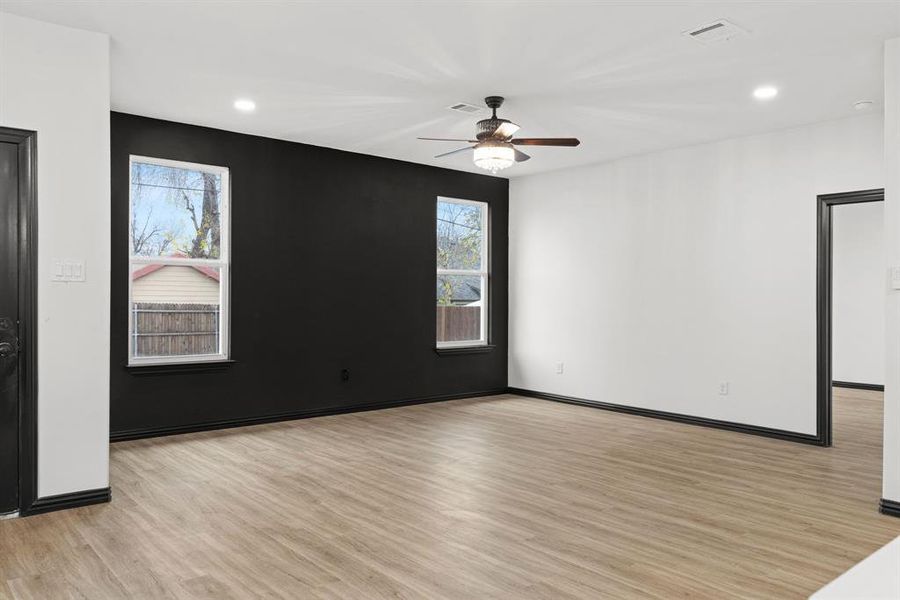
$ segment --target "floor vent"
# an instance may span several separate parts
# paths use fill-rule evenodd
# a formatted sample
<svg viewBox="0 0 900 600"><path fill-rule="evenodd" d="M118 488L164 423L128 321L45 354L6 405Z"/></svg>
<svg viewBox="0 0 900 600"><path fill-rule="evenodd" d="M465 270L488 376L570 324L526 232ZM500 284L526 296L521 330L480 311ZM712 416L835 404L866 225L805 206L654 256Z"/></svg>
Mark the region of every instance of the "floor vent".
<svg viewBox="0 0 900 600"><path fill-rule="evenodd" d="M712 45L717 44L748 35L747 31L728 21L723 19L718 20L681 33L687 37L705 45Z"/></svg>

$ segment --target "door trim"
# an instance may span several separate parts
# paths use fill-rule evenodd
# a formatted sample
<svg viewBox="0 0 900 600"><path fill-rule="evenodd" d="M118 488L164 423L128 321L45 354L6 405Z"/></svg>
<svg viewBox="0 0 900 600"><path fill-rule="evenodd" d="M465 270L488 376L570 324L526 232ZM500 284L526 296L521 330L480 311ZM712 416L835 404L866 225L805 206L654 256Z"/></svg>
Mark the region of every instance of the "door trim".
<svg viewBox="0 0 900 600"><path fill-rule="evenodd" d="M832 333L832 251L832 207L836 205L853 204L884 201L884 189L872 189L868 190L821 195L817 196L817 307L816 311L817 327L817 430L816 437L820 445L828 447L832 445Z"/></svg>
<svg viewBox="0 0 900 600"><path fill-rule="evenodd" d="M19 307L21 318L18 332L20 344L19 384L19 491L19 515L27 514L37 498L37 258L37 167L36 131L0 127L0 142L12 143L18 145L19 213L18 241L19 245Z"/></svg>

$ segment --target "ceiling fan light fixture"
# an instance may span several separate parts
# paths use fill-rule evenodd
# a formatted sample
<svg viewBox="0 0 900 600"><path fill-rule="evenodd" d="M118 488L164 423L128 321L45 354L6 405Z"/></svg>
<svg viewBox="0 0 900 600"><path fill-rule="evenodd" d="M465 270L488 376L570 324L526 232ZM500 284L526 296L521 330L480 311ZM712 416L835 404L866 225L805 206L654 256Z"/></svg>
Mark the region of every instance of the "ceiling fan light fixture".
<svg viewBox="0 0 900 600"><path fill-rule="evenodd" d="M515 162L515 150L512 144L506 142L489 140L476 145L474 149L474 163L481 168L489 171L494 174L501 170L512 166Z"/></svg>
<svg viewBox="0 0 900 600"><path fill-rule="evenodd" d="M517 162L523 162L531 159L529 155L517 149L516 146L541 146L574 147L581 143L577 138L513 138L520 127L511 121L497 117L496 111L504 103L504 98L499 96L490 96L485 98L485 103L492 111L491 117L477 121L475 139L419 137L420 140L452 142L466 142L474 145L436 155L435 158L442 158L474 149L473 159L476 165L494 174L513 165Z"/></svg>

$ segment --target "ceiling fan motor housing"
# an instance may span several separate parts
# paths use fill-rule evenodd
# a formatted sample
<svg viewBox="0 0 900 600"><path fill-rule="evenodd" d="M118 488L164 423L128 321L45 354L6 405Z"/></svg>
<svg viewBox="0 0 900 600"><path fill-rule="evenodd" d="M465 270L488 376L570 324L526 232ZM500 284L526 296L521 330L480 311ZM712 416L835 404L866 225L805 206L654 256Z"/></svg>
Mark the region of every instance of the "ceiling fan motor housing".
<svg viewBox="0 0 900 600"><path fill-rule="evenodd" d="M494 111L502 105L504 101L504 97L498 96L487 96L485 100L486 105Z"/></svg>
<svg viewBox="0 0 900 600"><path fill-rule="evenodd" d="M495 118L490 118L481 120L476 123L476 140L483 141L492 138L501 124L511 122L507 119Z"/></svg>
<svg viewBox="0 0 900 600"><path fill-rule="evenodd" d="M497 118L496 111L503 104L504 98L500 96L489 96L485 98L485 103L492 111L492 115L490 118L478 121L476 125L477 130L476 135L476 140L483 141L493 138L499 127L504 123L510 122L509 120Z"/></svg>

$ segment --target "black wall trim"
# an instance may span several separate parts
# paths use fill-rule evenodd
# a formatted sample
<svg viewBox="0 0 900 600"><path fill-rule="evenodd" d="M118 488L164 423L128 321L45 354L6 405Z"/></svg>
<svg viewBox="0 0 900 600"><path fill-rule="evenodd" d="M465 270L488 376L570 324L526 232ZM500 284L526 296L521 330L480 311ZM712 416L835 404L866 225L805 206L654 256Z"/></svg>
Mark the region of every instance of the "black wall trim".
<svg viewBox="0 0 900 600"><path fill-rule="evenodd" d="M748 434L813 445L823 445L817 436L783 430L687 415L597 401L518 388L509 388L508 393L517 395L573 404L606 410L688 424L727 430Z"/></svg>
<svg viewBox="0 0 900 600"><path fill-rule="evenodd" d="M232 360L219 360L215 361L182 363L152 364L140 365L124 365L129 374L137 376L154 375L177 373L197 373L221 371L230 369L236 361Z"/></svg>
<svg viewBox="0 0 900 600"><path fill-rule="evenodd" d="M879 509L881 513L892 516L896 517L900 517L900 502L895 501L882 498L880 501Z"/></svg>
<svg viewBox="0 0 900 600"><path fill-rule="evenodd" d="M817 199L817 302L816 307L817 329L817 437L823 446L832 446L832 386L838 384L832 381L832 256L832 206L837 205L884 201L884 189L869 190L819 195Z"/></svg>
<svg viewBox="0 0 900 600"><path fill-rule="evenodd" d="M19 369L20 383L18 427L19 441L19 471L18 478L19 514L27 513L37 496L37 253L37 132L0 126L0 141L18 145L19 176L19 299L20 315L19 338L21 347Z"/></svg>
<svg viewBox="0 0 900 600"><path fill-rule="evenodd" d="M22 515L27 516L59 510L67 509L108 502L111 500L111 489L108 487L96 489L81 491L45 497L39 498L32 503L30 507Z"/></svg>
<svg viewBox="0 0 900 600"><path fill-rule="evenodd" d="M864 390L884 392L884 385L880 384L873 384L838 381L832 381L832 385L835 387Z"/></svg>
<svg viewBox="0 0 900 600"><path fill-rule="evenodd" d="M496 395L507 393L506 388L481 391L384 402L293 411L270 415L234 419L167 427L137 429L111 432L110 441L115 442L188 433L223 429L316 417L385 409L428 403Z"/></svg>

